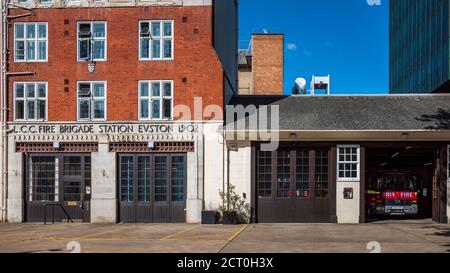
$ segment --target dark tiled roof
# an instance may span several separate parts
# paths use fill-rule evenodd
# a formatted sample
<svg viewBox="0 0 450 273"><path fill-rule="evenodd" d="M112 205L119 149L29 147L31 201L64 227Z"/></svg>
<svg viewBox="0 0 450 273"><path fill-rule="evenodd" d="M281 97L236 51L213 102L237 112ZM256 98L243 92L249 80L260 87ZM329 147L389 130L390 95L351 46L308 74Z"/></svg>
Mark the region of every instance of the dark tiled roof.
<svg viewBox="0 0 450 273"><path fill-rule="evenodd" d="M280 130L311 130L315 131L334 130L348 130L352 131L367 130L450 130L450 95L442 94L434 94L432 95L418 95L352 96L236 96L229 104L234 105L254 105L258 106L265 105L279 105L280 117Z"/></svg>

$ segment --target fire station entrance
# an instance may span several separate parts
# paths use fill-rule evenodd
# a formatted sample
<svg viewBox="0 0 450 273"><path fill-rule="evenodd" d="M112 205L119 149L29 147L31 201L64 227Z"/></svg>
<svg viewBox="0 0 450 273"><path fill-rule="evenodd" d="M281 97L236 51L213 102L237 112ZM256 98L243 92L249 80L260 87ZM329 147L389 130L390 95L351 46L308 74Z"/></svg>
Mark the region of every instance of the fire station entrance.
<svg viewBox="0 0 450 273"><path fill-rule="evenodd" d="M88 154L30 154L25 157L26 174L25 193L26 198L25 207L25 218L27 222L44 222L45 215L50 222L54 217L54 221L61 221L65 220L69 217L75 220L86 222L90 222L91 177L91 156Z"/></svg>
<svg viewBox="0 0 450 273"><path fill-rule="evenodd" d="M436 222L446 222L446 206L447 158L447 146L442 144L422 143L408 143L402 144L396 143L386 144L369 144L365 146L365 184L364 201L366 221L413 219L431 219Z"/></svg>
<svg viewBox="0 0 450 273"><path fill-rule="evenodd" d="M129 223L184 223L186 216L185 208L186 206L186 154L119 154L119 195L120 205L119 216L120 222Z"/></svg>
<svg viewBox="0 0 450 273"><path fill-rule="evenodd" d="M333 181L336 168L332 163L333 151L330 147L283 147L273 152L260 151L258 147L254 147L254 164L255 168L252 190L254 194L256 204L251 204L256 210L255 221L259 223L328 223L337 221L332 217L335 213L335 185Z"/></svg>

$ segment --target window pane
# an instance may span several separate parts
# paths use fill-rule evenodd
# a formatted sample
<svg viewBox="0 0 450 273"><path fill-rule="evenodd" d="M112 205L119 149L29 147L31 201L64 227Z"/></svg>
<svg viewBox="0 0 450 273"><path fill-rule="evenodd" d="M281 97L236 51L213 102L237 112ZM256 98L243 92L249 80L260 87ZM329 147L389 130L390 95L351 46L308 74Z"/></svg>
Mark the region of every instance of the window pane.
<svg viewBox="0 0 450 273"><path fill-rule="evenodd" d="M93 58L96 59L105 59L105 41L94 41L93 50Z"/></svg>
<svg viewBox="0 0 450 273"><path fill-rule="evenodd" d="M257 168L258 175L258 194L259 198L266 198L271 197L272 193L272 153L268 152L258 151L258 170Z"/></svg>
<svg viewBox="0 0 450 273"><path fill-rule="evenodd" d="M27 59L30 60L35 60L36 53L35 46L36 48L36 43L33 41L27 41Z"/></svg>
<svg viewBox="0 0 450 273"><path fill-rule="evenodd" d="M152 100L152 118L157 119L161 118L160 111L160 100Z"/></svg>
<svg viewBox="0 0 450 273"><path fill-rule="evenodd" d="M35 113L35 101L27 101L27 115L28 113L27 118L30 119L34 119L36 118Z"/></svg>
<svg viewBox="0 0 450 273"><path fill-rule="evenodd" d="M309 198L311 197L310 190L309 167L309 151L305 150L303 151L297 151L296 166L296 197L301 198Z"/></svg>
<svg viewBox="0 0 450 273"><path fill-rule="evenodd" d="M138 202L149 202L151 201L150 194L150 181L151 177L150 166L150 157L146 156L140 156L142 157L138 157Z"/></svg>
<svg viewBox="0 0 450 273"><path fill-rule="evenodd" d="M163 118L168 118L170 119L172 115L171 116L172 110L171 99L164 99L163 102Z"/></svg>
<svg viewBox="0 0 450 273"><path fill-rule="evenodd" d="M152 22L152 36L161 36L161 31L160 26L161 26L160 22Z"/></svg>
<svg viewBox="0 0 450 273"><path fill-rule="evenodd" d="M164 58L171 58L172 56L172 41L170 40L164 40Z"/></svg>
<svg viewBox="0 0 450 273"><path fill-rule="evenodd" d="M104 119L105 117L105 106L104 101L94 101L94 119Z"/></svg>
<svg viewBox="0 0 450 273"><path fill-rule="evenodd" d="M94 93L94 97L104 97L105 95L105 87L104 83L97 83L93 84Z"/></svg>
<svg viewBox="0 0 450 273"><path fill-rule="evenodd" d="M58 179L56 175L56 159L53 157L31 157L30 160L29 177L27 193L30 201L41 202L50 202L57 201L57 197L56 192L58 185Z"/></svg>
<svg viewBox="0 0 450 273"><path fill-rule="evenodd" d="M80 119L89 119L90 117L90 110L89 101L87 100L82 100L80 101L79 102L79 111Z"/></svg>
<svg viewBox="0 0 450 273"><path fill-rule="evenodd" d="M35 84L27 84L26 87L26 97L29 98L35 98Z"/></svg>
<svg viewBox="0 0 450 273"><path fill-rule="evenodd" d="M24 38L24 24L15 24L15 38Z"/></svg>
<svg viewBox="0 0 450 273"><path fill-rule="evenodd" d="M15 109L15 118L19 120L21 120L25 118L24 115L24 101L19 101L21 100L17 101L16 100Z"/></svg>
<svg viewBox="0 0 450 273"><path fill-rule="evenodd" d="M149 58L149 54L150 50L149 51L150 43L150 39L141 39L141 56L139 57L144 58Z"/></svg>
<svg viewBox="0 0 450 273"><path fill-rule="evenodd" d="M161 40L153 40L152 43L152 58L160 58L161 56L161 51L160 53L161 47Z"/></svg>
<svg viewBox="0 0 450 273"><path fill-rule="evenodd" d="M290 155L290 151L278 151L277 162L278 162L277 183L277 194L278 198L288 198L292 197L291 184L291 175L290 170L291 172Z"/></svg>
<svg viewBox="0 0 450 273"><path fill-rule="evenodd" d="M16 84L15 89L16 87L16 97L19 98L23 98L24 96L24 85L22 84Z"/></svg>
<svg viewBox="0 0 450 273"><path fill-rule="evenodd" d="M172 84L170 82L166 82L164 83L163 84L164 96L171 97L172 95Z"/></svg>
<svg viewBox="0 0 450 273"><path fill-rule="evenodd" d="M140 83L140 96L143 97L148 97L149 95L149 83Z"/></svg>
<svg viewBox="0 0 450 273"><path fill-rule="evenodd" d="M166 156L156 156L154 157L155 163L155 174L154 172L155 180L155 186L154 201L157 202L163 202L167 201L168 179L168 161Z"/></svg>
<svg viewBox="0 0 450 273"><path fill-rule="evenodd" d="M172 164L171 168L172 174L172 202L183 202L184 200L184 196L185 188L184 190L185 178L185 168L184 157L182 156L173 156L172 159Z"/></svg>
<svg viewBox="0 0 450 273"><path fill-rule="evenodd" d="M46 85L44 84L38 84L38 97L41 98L45 98L46 96Z"/></svg>
<svg viewBox="0 0 450 273"><path fill-rule="evenodd" d="M160 95L160 84L159 82L157 83L152 83L152 96L157 97L161 96Z"/></svg>
<svg viewBox="0 0 450 273"><path fill-rule="evenodd" d="M44 120L46 117L46 101L44 100L38 100L37 103L38 103L37 108L38 113L37 114L37 118L40 119Z"/></svg>
<svg viewBox="0 0 450 273"><path fill-rule="evenodd" d="M39 24L38 27L38 38L46 38L47 36L47 28L46 24Z"/></svg>
<svg viewBox="0 0 450 273"><path fill-rule="evenodd" d="M134 173L133 157L127 157L129 156L125 157L121 157L120 165L121 191L121 201L124 202L132 202L134 201L133 192L133 171Z"/></svg>
<svg viewBox="0 0 450 273"><path fill-rule="evenodd" d="M79 58L82 59L89 59L90 57L90 49L89 45L90 41L88 40L83 40L79 41Z"/></svg>
<svg viewBox="0 0 450 273"><path fill-rule="evenodd" d="M164 36L172 36L172 23L170 22L165 22L164 25Z"/></svg>
<svg viewBox="0 0 450 273"><path fill-rule="evenodd" d="M328 197L328 151L316 151L316 157L315 176L316 180L315 183L315 197L321 198L325 198Z"/></svg>
<svg viewBox="0 0 450 273"><path fill-rule="evenodd" d="M150 37L150 26L148 22L141 22L140 25L140 33L141 37Z"/></svg>
<svg viewBox="0 0 450 273"><path fill-rule="evenodd" d="M141 100L140 106L141 108L141 118L145 119L149 118L149 103L147 99L145 100Z"/></svg>
<svg viewBox="0 0 450 273"><path fill-rule="evenodd" d="M17 41L16 43L15 54L15 58L18 60L24 60L25 58L25 42L23 41Z"/></svg>
<svg viewBox="0 0 450 273"><path fill-rule="evenodd" d="M26 37L29 38L36 38L35 25L36 24L27 24L26 27L27 34Z"/></svg>
<svg viewBox="0 0 450 273"><path fill-rule="evenodd" d="M38 41L38 60L46 60L47 56L45 55L47 54L46 51L46 46L47 42L40 41L39 43Z"/></svg>
<svg viewBox="0 0 450 273"><path fill-rule="evenodd" d="M67 176L80 176L81 174L81 157L77 156L68 156L64 157L64 175Z"/></svg>
<svg viewBox="0 0 450 273"><path fill-rule="evenodd" d="M102 38L106 37L106 33L105 30L106 28L105 23L94 23L93 26L93 33L95 38Z"/></svg>

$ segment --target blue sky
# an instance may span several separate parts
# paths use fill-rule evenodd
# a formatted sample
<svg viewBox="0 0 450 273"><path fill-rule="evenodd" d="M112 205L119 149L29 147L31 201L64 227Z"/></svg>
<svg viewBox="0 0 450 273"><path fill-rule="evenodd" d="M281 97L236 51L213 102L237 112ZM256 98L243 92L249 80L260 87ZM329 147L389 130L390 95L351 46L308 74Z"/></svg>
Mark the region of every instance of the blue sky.
<svg viewBox="0 0 450 273"><path fill-rule="evenodd" d="M369 6L366 0L239 0L239 45L242 49L247 47L252 33L262 33L265 28L270 33L285 33L285 93L290 93L296 77L305 77L309 83L313 74L317 76L332 75L331 84L332 94L379 94L388 92L389 82L388 74L389 70L389 6L388 0L381 0L381 6Z"/></svg>

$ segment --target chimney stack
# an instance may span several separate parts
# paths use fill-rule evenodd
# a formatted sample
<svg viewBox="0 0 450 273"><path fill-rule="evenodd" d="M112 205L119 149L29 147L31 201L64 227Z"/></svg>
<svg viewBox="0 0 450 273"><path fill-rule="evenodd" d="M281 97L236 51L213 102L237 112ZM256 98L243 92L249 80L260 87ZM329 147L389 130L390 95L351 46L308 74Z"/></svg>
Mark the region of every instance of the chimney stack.
<svg viewBox="0 0 450 273"><path fill-rule="evenodd" d="M249 50L241 50L239 56L239 95L283 95L284 87L284 34L254 34L252 37L252 41Z"/></svg>

